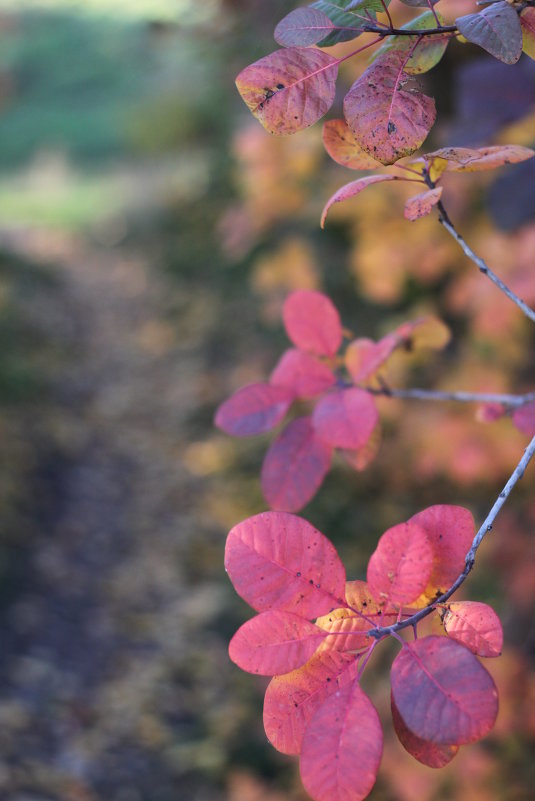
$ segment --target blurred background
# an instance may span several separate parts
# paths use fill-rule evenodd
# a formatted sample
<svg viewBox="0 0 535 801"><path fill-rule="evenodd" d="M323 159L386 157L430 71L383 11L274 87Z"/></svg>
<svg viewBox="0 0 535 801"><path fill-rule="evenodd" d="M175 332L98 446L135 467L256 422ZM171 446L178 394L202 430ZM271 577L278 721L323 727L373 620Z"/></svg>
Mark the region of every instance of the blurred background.
<svg viewBox="0 0 535 801"><path fill-rule="evenodd" d="M271 35L276 22L297 4L272 0L0 0L0 799L16 801L305 801L295 761L276 753L266 742L261 719L263 680L243 674L227 660L227 640L251 612L232 590L223 569L224 538L231 525L265 508L257 478L270 436L235 441L212 428L214 408L243 383L264 379L287 344L280 320L281 302L292 288L317 287L327 292L341 309L344 324L357 335L378 337L402 321L429 312L447 321L455 337L439 356L408 356L394 365L391 381L396 386L519 392L534 388L533 332L525 319L465 259L432 216L410 224L402 216L404 188L375 187L363 198L335 207L324 233L318 228L319 211L333 190L355 177L323 154L320 124L291 138L271 138L249 114L233 88L234 77L244 66L276 48ZM385 722L385 754L373 801L528 801L535 785L535 538L534 466L518 488L482 549L464 595L494 604L507 630L504 657L486 663L501 691L501 710L495 730L483 743L464 748L448 768L435 772L414 762L393 739L388 708L388 653L371 664L367 686ZM379 456L367 470L357 474L339 462L303 515L334 541L352 578L363 577L368 558L383 530L435 502L467 505L481 522L527 442L506 418L490 425L478 421L475 408L382 401L384 439ZM436 97L440 116L428 146L508 142L530 145L535 139L535 70L527 57L507 68L473 48L455 43L423 83ZM535 165L529 162L491 174L457 175L446 181L445 203L470 243L528 303L535 303ZM443 12L449 19L476 9L470 2L446 0ZM341 85L349 86L366 62L344 64ZM391 3L399 21L409 18L410 9ZM340 116L342 89L331 116Z"/></svg>

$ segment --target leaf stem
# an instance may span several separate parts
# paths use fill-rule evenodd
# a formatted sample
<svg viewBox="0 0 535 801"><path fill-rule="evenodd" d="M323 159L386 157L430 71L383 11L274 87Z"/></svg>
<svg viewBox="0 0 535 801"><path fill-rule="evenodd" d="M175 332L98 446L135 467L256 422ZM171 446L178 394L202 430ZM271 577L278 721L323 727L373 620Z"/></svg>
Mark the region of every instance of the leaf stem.
<svg viewBox="0 0 535 801"><path fill-rule="evenodd" d="M485 261L476 255L463 238L457 231L448 215L443 203L439 200L437 207L439 214L439 221L442 225L461 247L467 257L477 266L481 273L487 276L531 321L535 322L535 311L530 307L507 286L485 262Z"/></svg>
<svg viewBox="0 0 535 801"><path fill-rule="evenodd" d="M476 534L465 558L465 566L462 572L448 590L438 597L429 605L405 620L387 627L378 627L367 632L369 636L374 636L378 641L389 635L396 635L402 629L415 625L434 611L437 606L446 602L464 582L473 568L477 551L487 533L491 531L498 514L508 498L513 488L523 476L526 469L535 452L535 435L525 450L523 455L486 517Z"/></svg>

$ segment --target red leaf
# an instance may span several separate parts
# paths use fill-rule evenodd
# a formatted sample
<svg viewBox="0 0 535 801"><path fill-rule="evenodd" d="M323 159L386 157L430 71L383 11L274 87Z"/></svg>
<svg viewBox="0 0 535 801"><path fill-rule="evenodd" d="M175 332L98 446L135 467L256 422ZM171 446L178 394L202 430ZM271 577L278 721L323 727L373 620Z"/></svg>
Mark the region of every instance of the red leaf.
<svg viewBox="0 0 535 801"><path fill-rule="evenodd" d="M433 550L425 531L414 523L401 523L387 530L380 538L376 549L370 558L367 571L367 578L370 591L376 600L397 604L407 604L419 597L427 586L433 568Z"/></svg>
<svg viewBox="0 0 535 801"><path fill-rule="evenodd" d="M299 290L290 294L286 299L283 309L283 320L289 339L299 348L320 356L331 356L335 355L342 341L343 335L339 313L330 299L322 293L314 290Z"/></svg>
<svg viewBox="0 0 535 801"><path fill-rule="evenodd" d="M318 438L315 433L310 417L302 417L294 420L287 425L271 445L264 459L261 475L262 491L271 509L286 511L299 511L316 493L330 467L332 455L332 447Z"/></svg>
<svg viewBox="0 0 535 801"><path fill-rule="evenodd" d="M240 72L236 80L238 90L244 101L253 114L271 134L290 134L312 125L328 111L334 101L336 81L339 61L321 50L295 47L277 51L257 61Z"/></svg>
<svg viewBox="0 0 535 801"><path fill-rule="evenodd" d="M303 735L308 722L316 710L327 698L349 682L353 681L358 671L358 665L353 655L330 650L320 650L302 667L288 674L274 677L266 690L264 705L264 728L269 741L279 751L286 754L296 754L300 752Z"/></svg>
<svg viewBox="0 0 535 801"><path fill-rule="evenodd" d="M327 538L302 518L282 512L265 512L249 518L235 526L228 535L225 552L225 567L237 593L258 611L278 610L294 612L308 618L315 618L338 606L344 605L345 571L334 547Z"/></svg>
<svg viewBox="0 0 535 801"><path fill-rule="evenodd" d="M339 164L351 169L361 170L377 168L381 165L365 151L361 147L358 143L353 133L343 119L333 119L324 123L323 128L323 140L324 146L327 152L332 159Z"/></svg>
<svg viewBox="0 0 535 801"><path fill-rule="evenodd" d="M327 202L323 209L320 224L323 229L328 212L333 205L351 198L358 194L369 185L385 181L404 180L398 176L390 175L373 175L360 178L343 186L335 192Z"/></svg>
<svg viewBox="0 0 535 801"><path fill-rule="evenodd" d="M485 403L477 407L476 414L476 419L481 422L487 423L491 423L503 417L506 413L506 409L501 403Z"/></svg>
<svg viewBox="0 0 535 801"><path fill-rule="evenodd" d="M530 436L535 436L535 401L524 405L514 410L512 417L513 423L518 430Z"/></svg>
<svg viewBox="0 0 535 801"><path fill-rule="evenodd" d="M222 404L218 409L215 416L215 425L225 432L235 436L246 436L259 434L269 431L283 419L293 400L294 394L286 388L263 383L255 383L241 388Z"/></svg>
<svg viewBox="0 0 535 801"><path fill-rule="evenodd" d="M282 356L272 373L270 379L272 385L281 386L291 391L297 398L310 399L326 391L336 382L335 376L330 368L304 351L292 348L287 350Z"/></svg>
<svg viewBox="0 0 535 801"><path fill-rule="evenodd" d="M475 654L484 657L496 657L501 654L503 645L503 632L500 620L492 608L486 604L480 602L466 601L450 603L443 617L443 624L448 636L464 645Z"/></svg>
<svg viewBox="0 0 535 801"><path fill-rule="evenodd" d="M301 776L305 789L317 801L362 801L370 792L375 782L382 754L383 736L379 717L372 703L357 683L347 685L325 701L309 722L303 739L300 763Z"/></svg>
<svg viewBox="0 0 535 801"><path fill-rule="evenodd" d="M270 676L287 673L306 663L318 648L325 635L316 625L295 614L278 611L269 611L260 614L248 621L236 632L229 645L229 656L241 669L253 673Z"/></svg>
<svg viewBox="0 0 535 801"><path fill-rule="evenodd" d="M333 30L334 24L327 16L317 9L308 7L295 9L282 19L275 28L274 37L276 42L283 46L309 46L321 41Z"/></svg>
<svg viewBox="0 0 535 801"><path fill-rule="evenodd" d="M412 197L407 200L404 211L405 218L411 221L414 221L429 214L433 208L440 200L443 191L443 187L437 187Z"/></svg>
<svg viewBox="0 0 535 801"><path fill-rule="evenodd" d="M417 524L425 531L431 543L434 553L434 562L433 571L425 593L429 597L434 597L438 591L443 592L450 587L464 569L466 556L471 546L475 533L474 521L470 512L462 507L451 505L434 505L414 515L408 522Z"/></svg>
<svg viewBox="0 0 535 801"><path fill-rule="evenodd" d="M498 709L497 691L493 679L472 653L465 647L445 637L429 636L410 643L406 643L392 665L391 676L393 700L404 722L411 732L421 739L441 745L459 745L477 740L486 735L494 725Z"/></svg>
<svg viewBox="0 0 535 801"><path fill-rule="evenodd" d="M403 70L407 55L394 51L381 57L369 67L353 85L344 100L344 115L357 140L364 150L384 164L391 164L401 158L412 154L425 140L435 120L436 113L434 100L416 90L402 89L409 78Z"/></svg>
<svg viewBox="0 0 535 801"><path fill-rule="evenodd" d="M369 439L378 421L378 413L373 398L366 391L355 388L332 391L317 403L312 416L313 425L318 435L332 446L349 449L357 449L363 447Z"/></svg>
<svg viewBox="0 0 535 801"><path fill-rule="evenodd" d="M522 52L522 30L517 12L507 2L497 2L476 14L471 14L457 18L455 22L460 33L469 41L478 45L499 60L507 64L512 64L518 61Z"/></svg>
<svg viewBox="0 0 535 801"><path fill-rule="evenodd" d="M443 767L450 762L459 750L458 746L452 745L439 745L422 739L413 734L406 726L394 702L393 696L391 694L391 705L393 724L396 734L400 742L409 754L421 763L433 768L439 768Z"/></svg>
<svg viewBox="0 0 535 801"><path fill-rule="evenodd" d="M316 625L333 635L327 637L322 647L329 648L343 652L349 651L353 653L360 652L367 649L371 643L370 638L366 633L377 625L375 621L371 622L364 617L365 613L342 607L334 610L316 620Z"/></svg>

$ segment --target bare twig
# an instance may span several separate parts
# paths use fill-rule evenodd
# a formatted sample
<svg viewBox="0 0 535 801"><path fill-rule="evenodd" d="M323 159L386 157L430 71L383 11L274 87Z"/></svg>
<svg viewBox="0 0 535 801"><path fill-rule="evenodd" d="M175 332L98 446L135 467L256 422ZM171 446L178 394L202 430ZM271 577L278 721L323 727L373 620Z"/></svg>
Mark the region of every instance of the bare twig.
<svg viewBox="0 0 535 801"><path fill-rule="evenodd" d="M535 391L521 395L493 393L482 393L462 391L444 391L415 388L407 389L395 389L385 386L378 388L363 386L361 388L374 395L403 399L412 399L426 401L452 401L470 403L498 403L510 408L517 408L531 402L535 401Z"/></svg>
<svg viewBox="0 0 535 801"><path fill-rule="evenodd" d="M493 271L482 259L475 254L455 228L442 202L440 200L437 206L439 213L439 221L461 247L467 257L477 266L481 273L485 275L531 320L535 323L535 311L531 308L508 287Z"/></svg>
<svg viewBox="0 0 535 801"><path fill-rule="evenodd" d="M497 516L517 482L522 478L527 467L535 452L535 437L533 437L518 464L511 475L476 534L465 558L465 566L462 572L449 589L433 601L434 602L413 615L398 623L385 627L377 627L366 632L378 640L390 635L394 635L402 629L415 625L434 611L437 606L446 602L464 582L473 568L477 551L483 539L492 529Z"/></svg>

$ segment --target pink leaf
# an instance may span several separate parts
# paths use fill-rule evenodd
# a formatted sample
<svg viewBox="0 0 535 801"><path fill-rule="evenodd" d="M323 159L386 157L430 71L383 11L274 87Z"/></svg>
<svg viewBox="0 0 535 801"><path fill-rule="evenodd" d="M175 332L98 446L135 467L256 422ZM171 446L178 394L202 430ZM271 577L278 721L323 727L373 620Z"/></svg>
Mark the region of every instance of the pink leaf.
<svg viewBox="0 0 535 801"><path fill-rule="evenodd" d="M327 215L331 207L335 204L349 199L355 196L368 186L372 184L386 181L401 180L405 180L398 176L390 175L373 175L363 177L342 186L327 202L323 209L320 224L323 229Z"/></svg>
<svg viewBox="0 0 535 801"><path fill-rule="evenodd" d="M277 43L283 46L309 46L321 41L333 30L334 24L327 16L317 9L309 8L298 8L286 15L275 28L274 37Z"/></svg>
<svg viewBox="0 0 535 801"><path fill-rule="evenodd" d="M287 49L279 50L264 57L242 70L236 80L236 85L242 98L253 114L271 134L290 134L312 125L328 111L334 101L336 80L338 69L338 61L330 55L317 49L292 47Z"/></svg>
<svg viewBox="0 0 535 801"><path fill-rule="evenodd" d="M312 416L313 424L318 435L332 446L349 449L359 449L367 443L378 421L378 413L373 399L368 392L355 388L336 390L328 394L317 403Z"/></svg>
<svg viewBox="0 0 535 801"><path fill-rule="evenodd" d="M426 592L429 596L435 596L438 591L443 592L449 588L464 569L466 556L471 546L475 533L474 521L470 512L462 507L450 505L434 505L414 515L408 522L418 524L426 533L434 550L434 561L433 570Z"/></svg>
<svg viewBox="0 0 535 801"><path fill-rule="evenodd" d="M459 750L458 746L452 745L439 745L422 739L413 734L408 728L402 718L391 695L391 709L394 729L399 740L408 753L421 763L433 768L439 768L443 767L450 762Z"/></svg>
<svg viewBox="0 0 535 801"><path fill-rule="evenodd" d="M299 348L320 356L331 356L335 355L342 341L343 335L339 313L330 299L322 293L314 290L298 290L289 295L286 299L283 309L283 320L289 339Z"/></svg>
<svg viewBox="0 0 535 801"><path fill-rule="evenodd" d="M300 763L301 777L305 788L316 801L362 801L370 792L375 782L382 754L383 736L379 717L372 703L357 683L347 685L325 701L309 722L303 739Z"/></svg>
<svg viewBox="0 0 535 801"><path fill-rule="evenodd" d="M437 187L412 197L406 202L404 213L405 218L410 221L414 221L431 213L432 209L440 200L443 191L443 187Z"/></svg>
<svg viewBox="0 0 535 801"><path fill-rule="evenodd" d="M472 652L483 657L496 657L501 654L503 645L503 631L499 618L491 607L481 602L463 601L449 604L443 618L443 624L448 636L464 645Z"/></svg>
<svg viewBox="0 0 535 801"><path fill-rule="evenodd" d="M380 538L376 549L370 558L367 571L367 580L370 591L376 600L399 604L407 604L419 597L427 585L433 568L433 550L425 531L414 523L401 523L387 530Z"/></svg>
<svg viewBox="0 0 535 801"><path fill-rule="evenodd" d="M305 665L291 673L274 677L266 690L264 705L264 728L269 741L279 751L286 754L298 754L301 749L302 738L308 722L316 710L327 698L349 682L353 681L358 671L358 665L353 655L332 650L319 650Z"/></svg>
<svg viewBox="0 0 535 801"><path fill-rule="evenodd" d="M404 70L406 54L393 51L382 56L367 69L353 85L344 100L344 115L357 140L364 150L383 164L390 164L414 152L425 140L435 120L436 113L434 100L414 89L403 88L409 79Z"/></svg>
<svg viewBox="0 0 535 801"><path fill-rule="evenodd" d="M512 417L513 423L517 429L529 436L535 436L535 402L530 402L514 410Z"/></svg>
<svg viewBox="0 0 535 801"><path fill-rule="evenodd" d="M248 621L236 632L229 645L229 656L241 669L253 673L270 676L287 673L306 663L318 648L325 635L316 625L295 614L279 611L268 611L260 614Z"/></svg>
<svg viewBox="0 0 535 801"><path fill-rule="evenodd" d="M263 463L261 475L261 483L263 494L271 508L284 511L299 511L316 493L330 467L332 455L332 447L318 438L311 423L310 417L302 417L294 420L288 424L270 446Z"/></svg>
<svg viewBox="0 0 535 801"><path fill-rule="evenodd" d="M486 735L494 725L498 709L497 691L491 676L467 648L445 637L429 636L410 643L406 643L394 661L391 672L392 694L396 706L403 721L412 733L421 739L441 745L459 745L477 740Z"/></svg>
<svg viewBox="0 0 535 801"><path fill-rule="evenodd" d="M344 606L345 571L334 547L327 538L302 518L282 512L265 512L249 518L235 526L228 535L225 552L225 567L238 594L259 612L275 609L297 613L307 618L315 618L338 606Z"/></svg>
<svg viewBox="0 0 535 801"><path fill-rule="evenodd" d="M367 338L361 338L353 340L348 346L345 353L345 364L354 382L359 383L364 381L374 375L387 360L400 343L399 337L394 334L389 334L377 342Z"/></svg>
<svg viewBox="0 0 535 801"><path fill-rule="evenodd" d="M336 381L334 374L329 367L304 351L292 348L287 350L282 356L272 373L270 379L272 385L284 387L292 392L297 398L308 399L313 398L329 389Z"/></svg>
<svg viewBox="0 0 535 801"><path fill-rule="evenodd" d="M241 388L218 408L215 418L215 425L225 432L235 436L247 436L263 433L270 430L280 422L290 407L294 396L292 392L286 388L263 383L256 383Z"/></svg>
<svg viewBox="0 0 535 801"><path fill-rule="evenodd" d="M382 435L381 426L377 424L366 444L360 448L351 450L342 448L341 453L346 462L355 470L360 472L367 468L370 463L376 458L380 448Z"/></svg>

